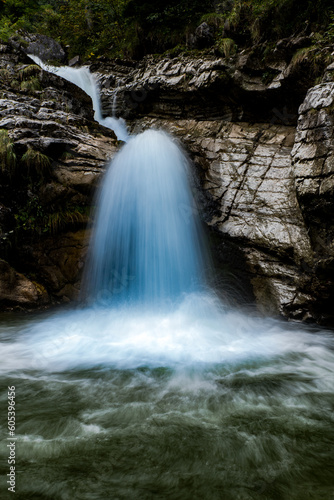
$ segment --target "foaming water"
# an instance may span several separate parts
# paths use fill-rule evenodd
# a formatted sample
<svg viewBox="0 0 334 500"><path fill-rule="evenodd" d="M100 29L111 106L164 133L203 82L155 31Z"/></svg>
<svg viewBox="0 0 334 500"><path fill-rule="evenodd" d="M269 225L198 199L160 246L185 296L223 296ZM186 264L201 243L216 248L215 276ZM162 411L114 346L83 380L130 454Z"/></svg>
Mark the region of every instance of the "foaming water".
<svg viewBox="0 0 334 500"><path fill-rule="evenodd" d="M37 56L29 54L29 57L44 70L57 75L67 80L81 88L85 93L91 97L94 111L94 118L102 125L114 131L118 139L126 142L129 137L125 121L122 118L118 119L114 117L108 117L104 118L102 114L99 92L96 80L90 72L88 67L73 68L66 66L53 66L42 61Z"/></svg>
<svg viewBox="0 0 334 500"><path fill-rule="evenodd" d="M333 336L329 333L310 330L267 319L246 316L223 308L212 294L186 294L177 307L167 313L127 306L114 308L98 306L51 315L0 329L2 360L0 371L4 387L15 385L17 414L16 439L19 474L17 482L18 498L92 499L119 498L203 500L237 499L252 500L300 500L306 498L331 500L334 432L333 419L334 397L333 385L334 367ZM8 452L6 439L0 446L1 463L6 465ZM3 481L0 486L6 494L6 487ZM0 466L5 478L6 466Z"/></svg>
<svg viewBox="0 0 334 500"><path fill-rule="evenodd" d="M211 293L186 294L178 305L165 311L129 306L106 307L94 306L52 315L44 320L31 321L23 328L16 327L17 335L14 341L2 345L3 357L0 372L20 370L44 370L52 372L101 366L123 369L169 367L176 371L196 368L200 372L210 366L220 365L230 367L253 361L273 360L293 354L304 359L301 366L296 365L297 371L320 370L328 369L333 376L333 353L329 350L330 334L318 335L268 319L248 316L232 310L225 310Z"/></svg>

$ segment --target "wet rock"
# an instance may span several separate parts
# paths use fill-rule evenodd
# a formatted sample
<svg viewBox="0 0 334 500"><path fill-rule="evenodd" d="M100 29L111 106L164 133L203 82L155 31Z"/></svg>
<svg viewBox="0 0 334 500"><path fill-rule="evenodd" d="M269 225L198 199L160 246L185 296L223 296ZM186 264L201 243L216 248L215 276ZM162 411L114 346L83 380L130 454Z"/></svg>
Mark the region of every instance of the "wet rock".
<svg viewBox="0 0 334 500"><path fill-rule="evenodd" d="M13 37L12 42L16 46L21 48L26 54L31 54L39 57L43 62L51 61L55 61L64 62L66 58L66 55L64 50L59 43L50 37L45 35L29 33L23 30L17 31L18 37ZM22 43L22 39L24 43Z"/></svg>
<svg viewBox="0 0 334 500"><path fill-rule="evenodd" d="M16 157L16 164L11 170L6 166L0 173L0 257L8 262L8 268L4 268L3 307L11 307L16 304L41 305L46 301L50 303L73 299L78 292L82 261L87 245L85 227L89 219L89 209L99 176L104 172L106 163L117 151L117 142L114 133L94 122L91 99L80 89L59 77L43 71L21 52L7 44L3 44L0 48L3 57L0 61L0 69L6 69L0 83L1 94L0 105L0 129L6 129ZM37 78L40 86L16 88L11 83L14 74ZM42 158L46 166L43 170L37 161L28 168L23 159L27 151L35 151ZM25 277L32 274L39 286ZM36 217L43 227L34 227Z"/></svg>
<svg viewBox="0 0 334 500"><path fill-rule="evenodd" d="M3 260L0 260L0 302L5 306L13 307L12 306L36 307L44 304L48 302L48 295L45 289L42 285L33 282L22 274L15 271L8 263Z"/></svg>
<svg viewBox="0 0 334 500"><path fill-rule="evenodd" d="M194 35L193 43L194 47L201 49L203 48L210 47L213 43L214 39L214 35L213 28L210 26L205 22L202 22L196 29Z"/></svg>
<svg viewBox="0 0 334 500"><path fill-rule="evenodd" d="M78 55L69 60L68 65L69 66L71 67L79 64L80 62L80 56Z"/></svg>

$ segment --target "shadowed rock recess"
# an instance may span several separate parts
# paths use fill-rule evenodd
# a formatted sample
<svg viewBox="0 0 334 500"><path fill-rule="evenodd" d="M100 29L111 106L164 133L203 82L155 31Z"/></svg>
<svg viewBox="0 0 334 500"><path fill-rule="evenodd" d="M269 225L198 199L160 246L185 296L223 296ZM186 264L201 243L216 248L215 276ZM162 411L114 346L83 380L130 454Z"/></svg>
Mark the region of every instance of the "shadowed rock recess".
<svg viewBox="0 0 334 500"><path fill-rule="evenodd" d="M245 51L232 59L213 56L146 57L141 61L101 61L90 66L100 85L104 115L115 113L126 118L133 133L150 127L165 128L181 139L195 164L195 187L201 215L207 226L217 268L217 283L237 290L236 295L248 303L254 300L262 313L334 325L334 315L332 309L334 273L333 222L334 207L333 110L334 85L331 65L324 71L322 83L315 85L307 60L296 65L286 47L299 47L310 42L304 38L278 44L273 56L264 63L253 51ZM72 299L79 287L80 274L85 258L87 235L83 208L91 204L93 189L107 159L116 152L116 143L111 133L92 121L91 103L88 97L68 82L39 70L37 77L41 86L40 90L26 91L24 84L15 90L10 79L1 81L2 96L0 129L7 130L18 159L15 170L23 168L22 158L30 146L51 158L51 167L47 174L33 184L28 180L18 185L6 171L1 176L5 190L0 201L0 221L5 242L0 256L5 260L0 293L5 305L29 305ZM43 212L50 214L51 228L39 227L37 232L20 228L20 216L27 211L31 197L37 197ZM2 44L2 68L16 74L30 64L18 50ZM52 231L52 210L56 213L60 206L76 213L73 217L63 215ZM24 278L37 289L29 291L31 300L19 299L18 289L30 289ZM5 277L17 272L11 292ZM21 246L14 238L22 238Z"/></svg>

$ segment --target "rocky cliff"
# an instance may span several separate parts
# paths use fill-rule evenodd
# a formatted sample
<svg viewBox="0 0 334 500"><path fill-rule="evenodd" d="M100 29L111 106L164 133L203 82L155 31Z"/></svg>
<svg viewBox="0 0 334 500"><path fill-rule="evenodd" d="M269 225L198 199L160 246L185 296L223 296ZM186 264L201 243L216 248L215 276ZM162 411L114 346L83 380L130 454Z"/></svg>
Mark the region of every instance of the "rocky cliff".
<svg viewBox="0 0 334 500"><path fill-rule="evenodd" d="M313 58L294 58L295 51L311 44L307 36L280 41L264 61L262 49L245 51L232 58L217 57L213 54L172 57L147 57L138 63L130 61L100 61L90 66L99 81L105 115L110 115L116 102L116 114L126 117L133 131L138 132L151 126L170 130L184 144L193 160L199 210L207 226L217 266L224 283L229 280L248 303L254 299L261 312L333 325L334 317L331 308L334 287L333 248L333 97L332 66L317 68L318 84L315 85ZM3 96L0 127L7 130L18 156L22 158L29 147L41 152L50 158L52 168L48 175L32 193L39 199L44 211L49 213L64 201L72 211L74 206L86 207L91 203L93 188L106 160L116 151L116 143L111 134L92 122L91 108L86 96L62 80L39 70L38 77L42 89L29 92L2 83ZM19 291L25 278L36 288L28 301L18 301L7 278L3 279L2 294L6 304L27 303L55 300L70 300L79 286L80 270L84 262L86 235L84 228L88 219L77 217L66 219L57 234L42 233L30 243L24 238L22 248L7 252L7 263L2 264ZM12 203L4 196L2 202L7 237L11 212L17 212L18 202ZM18 55L11 50L8 65L14 64L16 73L22 65L29 65L28 60L13 61ZM31 186L25 182L25 203L29 205ZM10 49L3 45L2 54Z"/></svg>
<svg viewBox="0 0 334 500"><path fill-rule="evenodd" d="M197 187L201 213L210 231L217 262L223 267L223 274L230 274L244 300L250 300L253 294L259 309L265 313L332 325L333 273L333 142L332 103L334 95L332 66L317 68L324 79L316 87L312 59L294 57L294 50L310 45L307 36L280 41L265 62L255 50L245 51L232 59L218 58L212 55L203 57L145 58L135 69L129 65L93 66L100 83L105 114L110 113L110 98L117 91L117 112L127 117L135 133L152 126L169 130L185 144L196 165Z"/></svg>
<svg viewBox="0 0 334 500"><path fill-rule="evenodd" d="M0 299L2 308L21 307L33 307L71 300L77 295L88 239L86 229L96 183L108 160L117 149L117 142L113 133L94 122L91 99L74 85L38 68L21 50L3 43L0 47L0 161L1 165L0 174Z"/></svg>

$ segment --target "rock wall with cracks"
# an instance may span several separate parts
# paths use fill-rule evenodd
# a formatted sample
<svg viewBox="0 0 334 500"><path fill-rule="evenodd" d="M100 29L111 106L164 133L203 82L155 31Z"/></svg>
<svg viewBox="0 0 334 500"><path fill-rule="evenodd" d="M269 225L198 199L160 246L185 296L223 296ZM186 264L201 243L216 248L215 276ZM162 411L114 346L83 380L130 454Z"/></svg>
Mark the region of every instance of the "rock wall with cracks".
<svg viewBox="0 0 334 500"><path fill-rule="evenodd" d="M222 282L228 274L247 302L255 298L259 310L268 314L332 325L334 318L331 306L334 286L333 245L333 98L333 67L328 66L321 83L315 86L306 60L297 66L291 60L292 50L306 42L298 39L278 45L286 49L264 64L250 50L238 55L233 61L212 56L167 58L148 57L138 63L130 61L101 61L92 65L101 89L103 109L106 115L113 111L127 118L131 131L137 132L152 126L169 130L183 143L194 161L197 195L201 215L208 228L219 274L221 268ZM116 152L117 144L112 134L92 121L91 103L85 94L60 78L39 71L40 90L30 91L15 88L9 78L32 63L19 50L2 45L2 67L7 73L7 81L1 80L1 128L7 130L19 157L30 146L48 155L52 161L52 173L35 189L44 207L71 200L88 205L92 203L92 193L108 159ZM72 300L80 286L80 273L84 264L88 233L82 224L77 227L66 227L59 233L23 241L14 252L1 253L0 295L6 307L23 307ZM11 232L11 215L16 205L3 195L0 208L1 238ZM8 187L2 178L4 190Z"/></svg>
<svg viewBox="0 0 334 500"><path fill-rule="evenodd" d="M117 113L127 116L133 131L138 132L149 127L164 128L180 138L194 160L199 184L199 198L203 218L209 227L217 260L243 283L249 301L254 294L259 311L263 313L331 325L334 321L331 304L334 297L334 272L333 257L334 215L333 192L334 181L333 144L333 67L329 66L325 72L322 83L308 89L314 81L304 65L299 67L278 57L269 67L272 72L271 80L264 84L260 73L265 69L245 52L232 63L220 58L168 58L156 61L149 57L137 68L114 66L105 71L100 67L94 67L101 87L103 106L108 114L117 89Z"/></svg>
<svg viewBox="0 0 334 500"><path fill-rule="evenodd" d="M108 161L116 152L118 145L114 133L94 122L91 99L73 84L40 69L19 49L7 44L0 44L0 134L7 140L15 159L10 166L5 148L6 142L0 143L0 310L43 307L76 299L80 288L80 280L88 244L89 232L86 228L90 221L89 213L92 203L94 191ZM29 155L34 157L28 162L23 160Z"/></svg>

